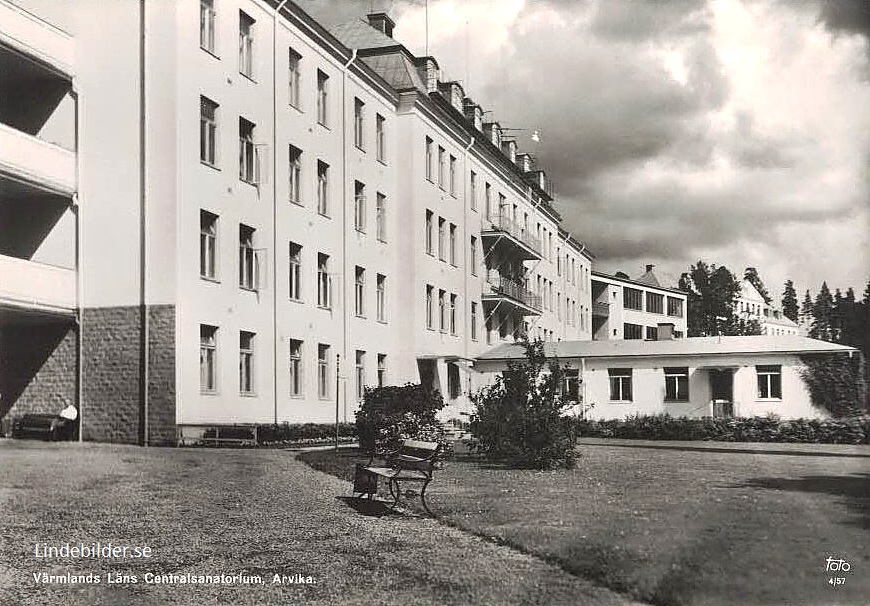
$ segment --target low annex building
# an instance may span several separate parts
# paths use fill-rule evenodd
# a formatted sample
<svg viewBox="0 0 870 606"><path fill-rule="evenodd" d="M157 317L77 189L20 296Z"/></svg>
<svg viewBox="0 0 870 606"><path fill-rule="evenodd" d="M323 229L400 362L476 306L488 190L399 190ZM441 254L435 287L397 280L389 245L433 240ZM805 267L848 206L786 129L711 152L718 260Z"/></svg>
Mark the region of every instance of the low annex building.
<svg viewBox="0 0 870 606"><path fill-rule="evenodd" d="M638 340L568 341L545 344L545 355L556 357L568 367L568 385L579 404L578 411L593 419L613 419L635 414L669 414L673 416L701 417L762 416L773 413L785 419L822 417L824 413L812 406L810 395L800 374L802 367L801 355L835 353L857 354L854 348L794 335L768 336L693 337L680 339L645 341ZM507 368L507 362L524 358L524 348L518 344L504 344L478 356L475 365L477 371L492 378Z"/></svg>

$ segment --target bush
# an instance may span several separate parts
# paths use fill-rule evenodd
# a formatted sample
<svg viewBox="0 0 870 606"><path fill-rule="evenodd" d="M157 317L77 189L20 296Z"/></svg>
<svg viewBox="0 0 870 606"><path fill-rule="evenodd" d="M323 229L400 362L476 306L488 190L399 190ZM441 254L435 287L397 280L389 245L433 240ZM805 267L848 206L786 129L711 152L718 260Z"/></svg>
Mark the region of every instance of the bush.
<svg viewBox="0 0 870 606"><path fill-rule="evenodd" d="M573 419L562 415L568 407L561 396L561 386L564 372L556 359L546 360L542 341L525 342L526 360L508 363L508 369L497 378L494 384L484 388L472 397L475 408L469 424L472 448L490 459L504 461L515 466L541 469L570 468L576 464L576 433Z"/></svg>
<svg viewBox="0 0 870 606"><path fill-rule="evenodd" d="M861 416L868 413L866 407L866 390L862 357L857 355L851 357L846 354L816 354L799 356L804 367L801 371L801 376L806 384L814 406L829 413L836 418Z"/></svg>
<svg viewBox="0 0 870 606"><path fill-rule="evenodd" d="M450 445L443 427L436 418L436 413L443 408L445 404L440 393L434 390L425 388L419 384L408 384L404 386L389 386L377 388L366 388L362 407L356 414L356 424L361 451L368 453L381 453L396 450L404 439L415 439L433 442L439 442L442 446L442 454L449 454Z"/></svg>
<svg viewBox="0 0 870 606"><path fill-rule="evenodd" d="M733 442L766 442L870 444L870 417L854 417L846 419L799 419L783 421L776 416L736 418L675 418L668 415L637 415L628 417L624 420L575 420L575 426L578 434L585 437L591 437L656 440L709 440Z"/></svg>

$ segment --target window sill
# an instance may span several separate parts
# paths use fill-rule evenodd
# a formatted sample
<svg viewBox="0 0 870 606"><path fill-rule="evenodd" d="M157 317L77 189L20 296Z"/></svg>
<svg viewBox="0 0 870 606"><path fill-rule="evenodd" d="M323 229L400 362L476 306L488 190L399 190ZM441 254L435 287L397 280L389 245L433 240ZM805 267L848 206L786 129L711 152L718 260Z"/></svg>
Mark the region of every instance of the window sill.
<svg viewBox="0 0 870 606"><path fill-rule="evenodd" d="M210 49L205 47L201 45L200 47L202 51L206 53L210 56L220 61L220 57L214 49Z"/></svg>
<svg viewBox="0 0 870 606"><path fill-rule="evenodd" d="M321 305L317 305L317 309L323 310L326 311L332 311L332 308L328 306Z"/></svg>
<svg viewBox="0 0 870 606"><path fill-rule="evenodd" d="M240 392L239 395L241 397L257 397L257 394L254 392Z"/></svg>
<svg viewBox="0 0 870 606"><path fill-rule="evenodd" d="M359 234L364 235L366 234L366 230L358 227L355 227L354 230Z"/></svg>
<svg viewBox="0 0 870 606"><path fill-rule="evenodd" d="M683 404L690 403L690 399L667 399L667 398L662 401L667 404Z"/></svg>
<svg viewBox="0 0 870 606"><path fill-rule="evenodd" d="M776 398L778 397L762 398L760 397L755 401L760 402L764 402L768 403L773 402L782 402L782 398L780 397Z"/></svg>
<svg viewBox="0 0 870 606"><path fill-rule="evenodd" d="M256 182L252 180L249 180L245 178L239 177L239 181L246 184L256 188L259 188L259 183Z"/></svg>
<svg viewBox="0 0 870 606"><path fill-rule="evenodd" d="M219 278L211 276L207 276L200 274L200 279L206 282L212 283L215 284L220 284L221 282Z"/></svg>
<svg viewBox="0 0 870 606"><path fill-rule="evenodd" d="M364 320L367 319L367 316L362 314L355 314L354 317Z"/></svg>
<svg viewBox="0 0 870 606"><path fill-rule="evenodd" d="M288 396L292 399L297 400L303 400L305 399L305 395L300 393L301 394L291 394Z"/></svg>
<svg viewBox="0 0 870 606"><path fill-rule="evenodd" d="M288 300L289 302L297 304L304 304L304 300L303 300L300 298L295 298L292 297L288 298Z"/></svg>
<svg viewBox="0 0 870 606"><path fill-rule="evenodd" d="M383 238L379 237L377 239L378 242L385 244L387 243L387 240Z"/></svg>
<svg viewBox="0 0 870 606"><path fill-rule="evenodd" d="M221 170L217 165L201 158L200 161L201 165L202 165L217 171L220 172Z"/></svg>
<svg viewBox="0 0 870 606"><path fill-rule="evenodd" d="M219 395L219 391L215 390L201 390L199 395L210 396L217 396Z"/></svg>
<svg viewBox="0 0 870 606"><path fill-rule="evenodd" d="M328 395L324 396L319 396L317 400L322 401L326 402L331 401L331 397Z"/></svg>
<svg viewBox="0 0 870 606"><path fill-rule="evenodd" d="M355 148L359 151L364 154L366 153L366 149L362 146L358 144L355 144Z"/></svg>
<svg viewBox="0 0 870 606"><path fill-rule="evenodd" d="M301 114L304 114L304 110L297 104L295 104L292 102L288 102L288 106L293 109L297 111Z"/></svg>
<svg viewBox="0 0 870 606"><path fill-rule="evenodd" d="M303 202L301 200L297 200L289 199L288 202L290 204L299 207L303 207L305 206Z"/></svg>
<svg viewBox="0 0 870 606"><path fill-rule="evenodd" d="M325 122L321 122L319 119L317 122L318 125L327 130L331 130L331 128Z"/></svg>
<svg viewBox="0 0 870 606"><path fill-rule="evenodd" d="M252 286L239 285L240 290L246 291L247 292L258 293L261 291L260 290Z"/></svg>
<svg viewBox="0 0 870 606"><path fill-rule="evenodd" d="M319 216L326 219L331 219L333 218L329 215L325 213L318 211L318 216Z"/></svg>
<svg viewBox="0 0 870 606"><path fill-rule="evenodd" d="M252 74L247 74L240 70L238 74L242 76L250 82L257 85L257 81Z"/></svg>
<svg viewBox="0 0 870 606"><path fill-rule="evenodd" d="M631 404L634 402L631 400L609 400L608 403L611 404Z"/></svg>
<svg viewBox="0 0 870 606"><path fill-rule="evenodd" d="M377 158L377 162L386 167L387 166L388 166L387 162L382 158Z"/></svg>
<svg viewBox="0 0 870 606"><path fill-rule="evenodd" d="M377 321L379 324L386 325L388 324L387 320L383 319L378 319Z"/></svg>

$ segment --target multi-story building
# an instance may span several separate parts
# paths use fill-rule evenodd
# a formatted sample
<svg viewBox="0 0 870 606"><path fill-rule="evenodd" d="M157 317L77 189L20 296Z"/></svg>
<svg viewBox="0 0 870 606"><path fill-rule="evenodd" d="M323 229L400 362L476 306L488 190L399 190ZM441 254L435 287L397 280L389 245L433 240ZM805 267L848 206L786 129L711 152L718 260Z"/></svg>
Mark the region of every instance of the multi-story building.
<svg viewBox="0 0 870 606"><path fill-rule="evenodd" d="M634 280L623 274L609 275L593 270L592 281L592 340L625 339L638 339L655 340L665 338L681 338L686 336L687 326L687 295L683 291L662 286L653 272L653 265L647 265L645 273Z"/></svg>
<svg viewBox="0 0 870 606"><path fill-rule="evenodd" d="M474 376L471 361L490 347L526 334L552 341L591 339L595 330L593 257L577 237L562 229L547 176L462 89L457 82L443 81L434 58L415 56L392 37L393 22L383 13L328 31L293 3L273 0L179 0L168 5L81 0L74 3L0 0L0 78L9 94L0 108L0 360L0 416L58 411L67 400L79 405L83 439L149 443L174 443L178 429L240 423L351 420L364 386L424 380L436 385L449 401L448 416L465 407ZM633 282L611 279L621 288Z"/></svg>
<svg viewBox="0 0 870 606"><path fill-rule="evenodd" d="M783 315L780 309L768 303L754 285L749 280L745 279L741 283L741 291L736 303L736 311L739 317L747 322L753 320L758 323L762 335L780 336L785 335L801 335L801 328L789 318Z"/></svg>

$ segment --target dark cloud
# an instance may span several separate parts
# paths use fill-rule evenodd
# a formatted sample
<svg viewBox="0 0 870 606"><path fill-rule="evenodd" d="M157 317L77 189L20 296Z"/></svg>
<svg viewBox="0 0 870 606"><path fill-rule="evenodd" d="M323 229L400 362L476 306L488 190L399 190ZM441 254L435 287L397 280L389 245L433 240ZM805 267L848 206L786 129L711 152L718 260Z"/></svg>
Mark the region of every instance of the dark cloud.
<svg viewBox="0 0 870 606"><path fill-rule="evenodd" d="M866 0L818 0L820 7L820 20L830 32L844 32L852 34L861 34L870 39L870 2Z"/></svg>
<svg viewBox="0 0 870 606"><path fill-rule="evenodd" d="M706 30L708 26L706 15L707 9L704 2L699 0L672 0L665 2L654 0L600 0L594 3L594 16L590 30L593 35L603 38L627 41L641 41L663 36L672 37L695 34ZM565 2L566 7L571 4Z"/></svg>

